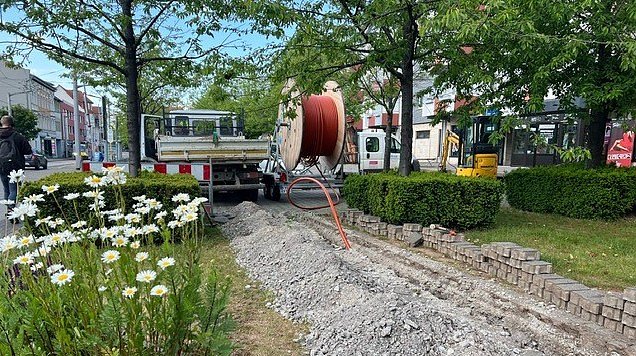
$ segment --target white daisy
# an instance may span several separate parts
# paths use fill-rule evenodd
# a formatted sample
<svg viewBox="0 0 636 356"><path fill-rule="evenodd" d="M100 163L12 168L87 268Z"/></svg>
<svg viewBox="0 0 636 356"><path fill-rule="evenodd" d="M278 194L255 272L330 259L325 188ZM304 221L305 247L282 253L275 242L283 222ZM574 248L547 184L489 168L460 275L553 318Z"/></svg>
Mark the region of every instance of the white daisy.
<svg viewBox="0 0 636 356"><path fill-rule="evenodd" d="M122 291L122 295L127 298L132 298L136 293L137 292L137 288L135 287L125 287Z"/></svg>
<svg viewBox="0 0 636 356"><path fill-rule="evenodd" d="M41 262L39 262L35 264L30 267L31 271L36 271L42 268L43 268L44 264Z"/></svg>
<svg viewBox="0 0 636 356"><path fill-rule="evenodd" d="M103 185L104 183L103 178L95 175L91 176L84 179L84 183L90 187L93 188L98 188L98 187Z"/></svg>
<svg viewBox="0 0 636 356"><path fill-rule="evenodd" d="M154 219L156 220L160 220L164 218L167 214L167 212L165 211L159 211L161 212L157 213Z"/></svg>
<svg viewBox="0 0 636 356"><path fill-rule="evenodd" d="M158 266L163 270L164 270L168 267L175 265L175 259L171 257L166 257L161 259L157 262L157 266Z"/></svg>
<svg viewBox="0 0 636 356"><path fill-rule="evenodd" d="M70 226L74 228L76 229L79 229L87 225L87 222L82 220L81 220L74 223Z"/></svg>
<svg viewBox="0 0 636 356"><path fill-rule="evenodd" d="M193 212L189 212L183 215L182 215L181 219L185 222L190 222L195 220L198 218L198 214L197 214Z"/></svg>
<svg viewBox="0 0 636 356"><path fill-rule="evenodd" d="M75 273L71 270L63 270L52 275L51 278L51 282L60 286L65 284L70 283Z"/></svg>
<svg viewBox="0 0 636 356"><path fill-rule="evenodd" d="M138 249L140 246L140 241L135 241L131 243L130 246L131 249Z"/></svg>
<svg viewBox="0 0 636 356"><path fill-rule="evenodd" d="M163 296L168 293L168 289L166 286L162 285L157 285L153 287L150 292L150 295L155 296L159 296L159 297Z"/></svg>
<svg viewBox="0 0 636 356"><path fill-rule="evenodd" d="M16 171L16 170L10 172L9 175L10 180L8 181L11 183L19 183L24 181L25 177L24 171L23 169L19 169L19 170Z"/></svg>
<svg viewBox="0 0 636 356"><path fill-rule="evenodd" d="M62 197L66 200L72 200L76 199L81 195L78 193L70 193Z"/></svg>
<svg viewBox="0 0 636 356"><path fill-rule="evenodd" d="M135 261L140 262L142 262L148 259L149 258L149 254L146 252L138 252L135 257Z"/></svg>
<svg viewBox="0 0 636 356"><path fill-rule="evenodd" d="M0 204L5 205L11 205L15 204L15 201L14 200L10 200L4 199L6 200L0 200Z"/></svg>
<svg viewBox="0 0 636 356"><path fill-rule="evenodd" d="M132 198L134 200L138 202L141 202L146 200L146 196L144 195L140 195L142 196L136 196Z"/></svg>
<svg viewBox="0 0 636 356"><path fill-rule="evenodd" d="M139 272L136 276L136 280L140 282L144 282L148 283L154 281L156 278L156 272L151 270L146 270Z"/></svg>
<svg viewBox="0 0 636 356"><path fill-rule="evenodd" d="M105 263L111 263L116 261L120 258L120 254L118 251L114 250L108 250L102 254L101 260Z"/></svg>
<svg viewBox="0 0 636 356"><path fill-rule="evenodd" d="M129 241L130 240L126 237L122 236L115 236L117 237L113 237L111 240L112 245L116 247L123 247L128 245Z"/></svg>
<svg viewBox="0 0 636 356"><path fill-rule="evenodd" d="M34 203L45 201L43 197L45 196L42 194L32 194L22 200L25 202Z"/></svg>
<svg viewBox="0 0 636 356"><path fill-rule="evenodd" d="M48 194L46 195L49 195L53 193L59 189L59 184L55 184L50 186L42 185L42 190Z"/></svg>
<svg viewBox="0 0 636 356"><path fill-rule="evenodd" d="M107 287L105 286L101 286L98 288L98 292L103 292L107 290Z"/></svg>
<svg viewBox="0 0 636 356"><path fill-rule="evenodd" d="M20 238L20 246L22 247L26 247L33 243L34 243L34 239L33 235L28 235L30 236L27 236Z"/></svg>
<svg viewBox="0 0 636 356"><path fill-rule="evenodd" d="M47 268L47 273L52 274L65 268L64 267L64 266L60 264L53 264Z"/></svg>
<svg viewBox="0 0 636 356"><path fill-rule="evenodd" d="M33 257L30 253L26 253L26 254L16 257L13 262L15 263L13 264L29 265L34 263Z"/></svg>
<svg viewBox="0 0 636 356"><path fill-rule="evenodd" d="M175 202L183 201L184 202L190 201L190 197L188 194L184 193L180 193L172 197L172 201Z"/></svg>

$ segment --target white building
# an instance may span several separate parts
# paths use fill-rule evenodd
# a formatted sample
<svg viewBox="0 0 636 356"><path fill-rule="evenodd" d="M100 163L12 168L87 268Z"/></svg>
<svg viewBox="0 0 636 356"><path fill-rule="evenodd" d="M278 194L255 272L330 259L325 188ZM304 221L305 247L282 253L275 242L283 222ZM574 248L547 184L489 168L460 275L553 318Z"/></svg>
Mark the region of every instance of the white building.
<svg viewBox="0 0 636 356"><path fill-rule="evenodd" d="M38 118L38 128L41 130L38 135L31 143L33 149L42 153L50 157L60 157L61 153L59 149L61 144L61 123L56 110L54 98L55 87L51 84L31 74L28 69L18 68L11 68L4 62L0 61L0 101L3 107L20 105L33 111Z"/></svg>

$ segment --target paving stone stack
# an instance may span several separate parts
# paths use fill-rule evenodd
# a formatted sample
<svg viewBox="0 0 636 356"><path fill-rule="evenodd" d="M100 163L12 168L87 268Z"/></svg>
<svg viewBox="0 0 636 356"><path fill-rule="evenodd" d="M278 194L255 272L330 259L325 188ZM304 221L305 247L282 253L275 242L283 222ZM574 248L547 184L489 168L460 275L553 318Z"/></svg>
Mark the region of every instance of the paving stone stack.
<svg viewBox="0 0 636 356"><path fill-rule="evenodd" d="M539 250L523 247L511 242L495 242L478 246L466 241L463 235L437 225L422 228L421 224L407 223L402 226L386 224L377 217L363 214L360 210L348 209L344 214L344 218L347 223L358 226L368 233L405 241L412 247L423 245L456 260L469 264L493 277L505 280L542 299L587 321L594 322L616 332L621 333L632 340L636 340L636 288L628 288L621 294L605 293L588 287L574 280L552 273L552 264L542 260Z"/></svg>
<svg viewBox="0 0 636 356"><path fill-rule="evenodd" d="M623 334L632 339L636 340L636 288L629 288L624 290L623 297L624 301L622 317L623 330Z"/></svg>
<svg viewBox="0 0 636 356"><path fill-rule="evenodd" d="M410 223L405 223L403 226L403 237L405 242L407 242L410 247L415 247L421 245L423 241L422 231L422 227L420 224Z"/></svg>
<svg viewBox="0 0 636 356"><path fill-rule="evenodd" d="M387 235L389 238L401 241L404 239L403 236L403 227L401 226L389 224L388 226L387 224Z"/></svg>
<svg viewBox="0 0 636 356"><path fill-rule="evenodd" d="M343 212L343 219L346 223L351 225L355 225L358 223L358 219L363 215L364 215L364 212L356 209L348 209Z"/></svg>

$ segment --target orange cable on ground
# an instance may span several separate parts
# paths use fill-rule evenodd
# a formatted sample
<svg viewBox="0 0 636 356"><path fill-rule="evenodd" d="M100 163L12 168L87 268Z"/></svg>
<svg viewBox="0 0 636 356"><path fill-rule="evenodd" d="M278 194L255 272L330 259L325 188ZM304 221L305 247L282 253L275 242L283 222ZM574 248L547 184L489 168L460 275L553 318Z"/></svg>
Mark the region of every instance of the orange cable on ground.
<svg viewBox="0 0 636 356"><path fill-rule="evenodd" d="M330 209L333 216L342 239L344 245L346 250L350 250L351 246L348 239L346 234L341 224L340 219L336 210L335 205L329 193L326 188L321 182L316 179L312 177L301 177L296 179L288 186L287 193L287 198L290 203L294 206L306 210L311 210L316 209L319 207L306 208L296 204L291 198L290 193L294 186L298 183L302 181L307 181L312 182L316 184L321 188L327 199L329 204L328 206Z"/></svg>

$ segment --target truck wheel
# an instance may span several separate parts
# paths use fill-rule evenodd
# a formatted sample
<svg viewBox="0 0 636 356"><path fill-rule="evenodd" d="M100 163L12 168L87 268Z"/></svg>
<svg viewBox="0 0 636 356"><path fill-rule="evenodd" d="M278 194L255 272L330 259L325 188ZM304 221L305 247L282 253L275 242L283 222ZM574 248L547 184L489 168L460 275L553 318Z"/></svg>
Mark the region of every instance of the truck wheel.
<svg viewBox="0 0 636 356"><path fill-rule="evenodd" d="M271 199L275 201L280 201L281 195L281 188L279 184L275 184L272 191L272 195Z"/></svg>
<svg viewBox="0 0 636 356"><path fill-rule="evenodd" d="M247 193L247 197L249 201L256 202L258 201L259 191L259 189L252 189L254 190L249 190L245 193Z"/></svg>

